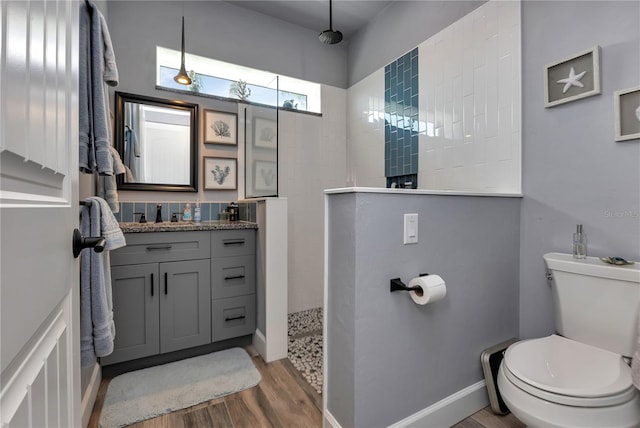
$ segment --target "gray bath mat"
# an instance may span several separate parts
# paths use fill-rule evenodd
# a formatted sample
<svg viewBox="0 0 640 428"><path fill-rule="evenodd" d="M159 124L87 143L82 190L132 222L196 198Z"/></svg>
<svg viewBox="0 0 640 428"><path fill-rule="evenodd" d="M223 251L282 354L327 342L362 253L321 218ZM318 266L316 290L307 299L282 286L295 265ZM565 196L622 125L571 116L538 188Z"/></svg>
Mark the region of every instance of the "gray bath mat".
<svg viewBox="0 0 640 428"><path fill-rule="evenodd" d="M110 381L100 417L100 428L120 427L192 406L213 399L251 388L260 382L261 377L248 354L241 347L226 350L119 375Z"/></svg>

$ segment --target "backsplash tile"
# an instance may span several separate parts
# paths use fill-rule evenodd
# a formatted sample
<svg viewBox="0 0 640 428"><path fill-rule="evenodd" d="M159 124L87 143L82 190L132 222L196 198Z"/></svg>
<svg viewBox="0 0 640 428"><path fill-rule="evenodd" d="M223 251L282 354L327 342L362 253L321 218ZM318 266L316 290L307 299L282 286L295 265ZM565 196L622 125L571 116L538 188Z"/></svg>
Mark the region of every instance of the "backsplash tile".
<svg viewBox="0 0 640 428"><path fill-rule="evenodd" d="M170 221L172 214L176 213L178 221L181 221L185 206L187 202L174 202L168 201L156 202L120 202L120 212L114 215L118 222L138 222L141 215L133 213L145 212L146 217L148 222L156 222L157 204L161 204L162 208L162 218L165 222ZM219 212L227 207L229 201L223 202L201 202L201 221L215 221L220 219ZM246 202L239 205L240 220L255 222L256 218L256 203ZM194 216L195 202L189 202Z"/></svg>
<svg viewBox="0 0 640 428"><path fill-rule="evenodd" d="M418 156L418 54L418 47L411 51L385 67L385 173L388 188L393 183L400 183L411 182L411 188L417 188Z"/></svg>

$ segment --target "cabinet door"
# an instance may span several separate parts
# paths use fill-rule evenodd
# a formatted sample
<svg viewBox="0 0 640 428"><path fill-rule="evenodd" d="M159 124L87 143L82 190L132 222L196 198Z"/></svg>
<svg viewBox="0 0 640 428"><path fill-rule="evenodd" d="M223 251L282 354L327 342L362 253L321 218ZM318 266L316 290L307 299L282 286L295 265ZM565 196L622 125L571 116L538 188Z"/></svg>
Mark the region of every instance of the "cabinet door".
<svg viewBox="0 0 640 428"><path fill-rule="evenodd" d="M160 263L161 280L160 311L161 315L160 326L161 344L159 352L163 353L205 344L211 342L210 272L210 271L210 259L200 260Z"/></svg>
<svg viewBox="0 0 640 428"><path fill-rule="evenodd" d="M114 348L114 352L109 356L101 359L102 364L111 364L157 354L160 350L159 329L159 288L158 267L157 263L111 267L114 319L116 332Z"/></svg>

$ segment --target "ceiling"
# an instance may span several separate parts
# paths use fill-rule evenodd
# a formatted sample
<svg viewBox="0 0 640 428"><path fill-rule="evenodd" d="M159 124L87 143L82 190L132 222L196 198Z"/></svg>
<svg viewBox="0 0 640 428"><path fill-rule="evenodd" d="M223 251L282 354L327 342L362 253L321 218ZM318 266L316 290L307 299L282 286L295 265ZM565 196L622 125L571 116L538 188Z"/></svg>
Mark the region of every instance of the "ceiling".
<svg viewBox="0 0 640 428"><path fill-rule="evenodd" d="M320 32L329 29L329 0L225 0L229 3L286 21L314 31ZM333 0L333 29L344 33L345 39L349 38L368 23L382 10L395 0Z"/></svg>

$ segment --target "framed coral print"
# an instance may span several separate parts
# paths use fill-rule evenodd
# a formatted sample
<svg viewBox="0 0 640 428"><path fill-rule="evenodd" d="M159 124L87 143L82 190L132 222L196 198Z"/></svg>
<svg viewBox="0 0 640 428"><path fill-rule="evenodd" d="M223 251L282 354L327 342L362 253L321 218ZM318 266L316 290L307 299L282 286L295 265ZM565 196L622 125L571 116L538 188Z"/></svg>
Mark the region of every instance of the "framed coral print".
<svg viewBox="0 0 640 428"><path fill-rule="evenodd" d="M255 183L254 189L257 191L272 191L275 193L277 190L277 162L259 161L255 161L254 168L254 179Z"/></svg>
<svg viewBox="0 0 640 428"><path fill-rule="evenodd" d="M640 86L633 88L614 92L615 126L615 141L624 141L634 139L640 139Z"/></svg>
<svg viewBox="0 0 640 428"><path fill-rule="evenodd" d="M237 160L232 158L203 157L204 190L233 190L237 188Z"/></svg>
<svg viewBox="0 0 640 428"><path fill-rule="evenodd" d="M235 113L223 112L204 109L203 112L203 143L214 144L237 145L237 116Z"/></svg>
<svg viewBox="0 0 640 428"><path fill-rule="evenodd" d="M549 64L545 67L544 81L545 89L545 107L551 107L595 95L600 93L599 51L600 51L599 45L590 49L571 56L555 63Z"/></svg>
<svg viewBox="0 0 640 428"><path fill-rule="evenodd" d="M273 149L277 149L277 121L259 118L255 118L254 123L254 143L255 147Z"/></svg>

